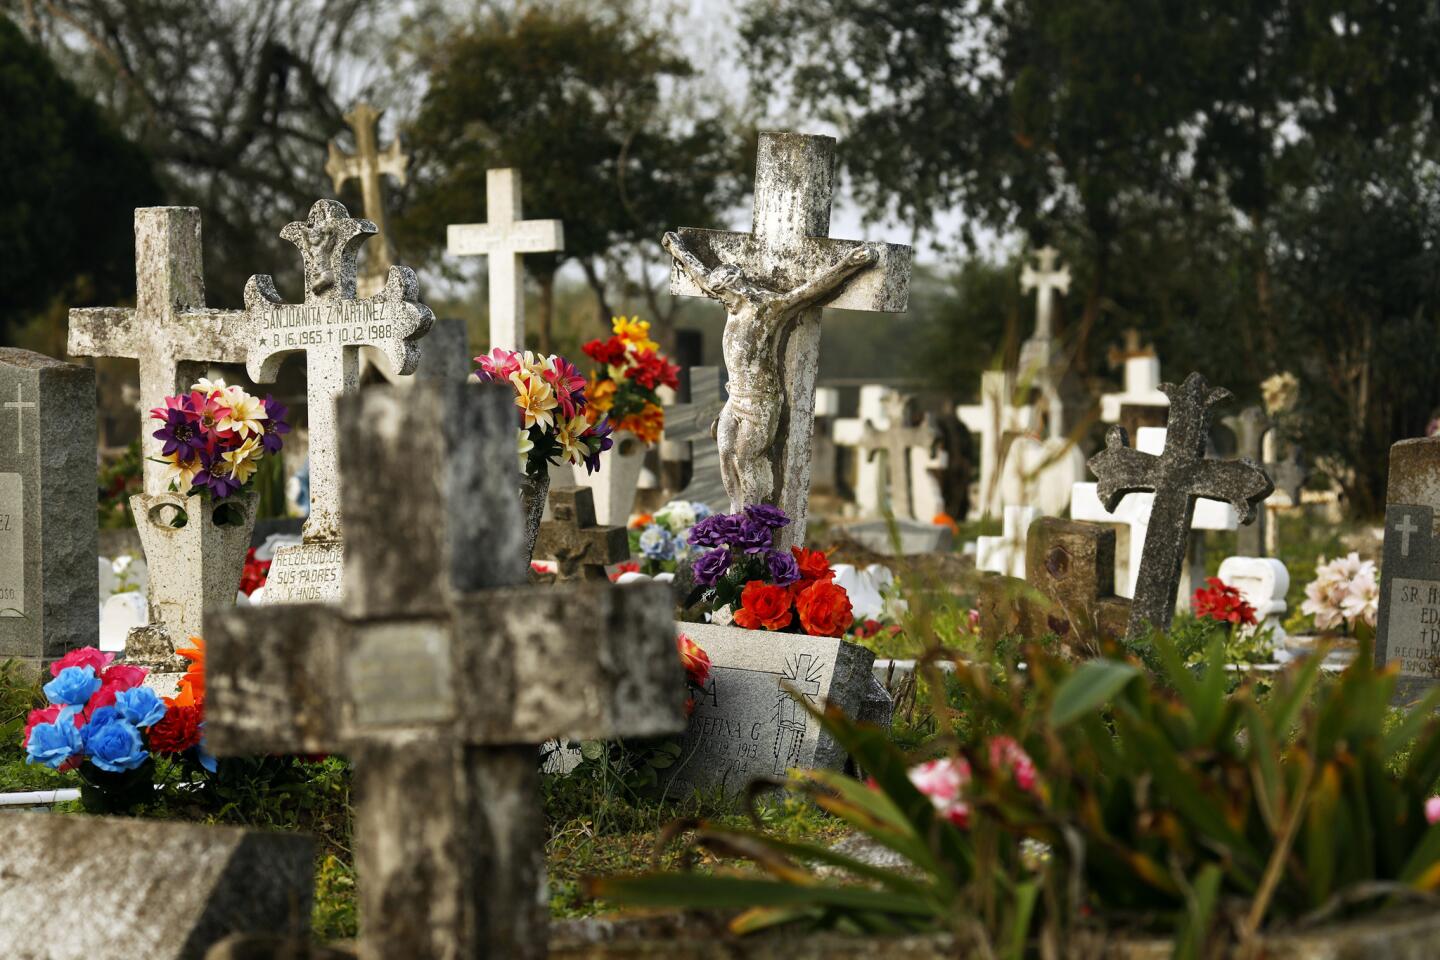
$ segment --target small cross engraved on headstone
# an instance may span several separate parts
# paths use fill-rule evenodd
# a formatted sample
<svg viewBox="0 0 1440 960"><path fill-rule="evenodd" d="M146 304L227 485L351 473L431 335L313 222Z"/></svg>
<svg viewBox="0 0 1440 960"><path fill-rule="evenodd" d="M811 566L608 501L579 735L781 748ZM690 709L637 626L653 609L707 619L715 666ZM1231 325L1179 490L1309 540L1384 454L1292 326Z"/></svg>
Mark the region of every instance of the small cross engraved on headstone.
<svg viewBox="0 0 1440 960"><path fill-rule="evenodd" d="M1402 521L1391 529L1402 534L1401 553L1402 558L1408 558L1410 554L1411 535L1419 531L1419 527L1415 523L1411 512L1404 512Z"/></svg>
<svg viewBox="0 0 1440 960"><path fill-rule="evenodd" d="M4 405L7 410L14 410L16 417L16 427L15 431L17 446L17 453L24 454L24 411L29 410L34 410L37 405L34 401L24 401L22 384L16 383L15 401L7 401Z"/></svg>
<svg viewBox="0 0 1440 960"><path fill-rule="evenodd" d="M525 312L522 255L528 253L557 252L564 249L563 223L558 220L523 220L520 174L517 169L505 168L487 170L486 210L488 221L482 224L452 224L447 227L447 247L450 254L460 256L487 255L489 310L489 349L525 350Z"/></svg>
<svg viewBox="0 0 1440 960"><path fill-rule="evenodd" d="M376 224L379 242L366 247L365 265L357 280L357 293L364 298L382 290L394 258L393 245L387 228L382 188L382 175L389 175L401 186L405 185L409 156L403 153L398 137L382 150L378 140L378 123L383 112L362 101L343 117L354 134L356 153L348 155L333 138L328 144L328 156L325 168L337 195L348 180L355 179L360 182L364 217Z"/></svg>
<svg viewBox="0 0 1440 960"><path fill-rule="evenodd" d="M360 955L384 960L483 957L538 958L545 954L544 817L539 795L538 745L555 736L582 739L662 735L683 730L684 678L675 654L671 598L666 584L574 584L561 589L527 586L521 514L513 474L514 442L513 395L506 387L426 382L404 392L377 386L339 401L342 494L347 518L343 603L235 608L207 617L207 741L220 754L346 752L354 762L356 865L360 895Z"/></svg>
<svg viewBox="0 0 1440 960"><path fill-rule="evenodd" d="M828 235L835 170L833 138L766 131L759 136L752 229L747 233L682 228L662 241L672 256L671 295L707 297L721 301L728 313L724 349L729 399L719 421L718 442L732 511L761 501L777 505L793 520L776 543L782 549L804 542L810 485L810 457L822 308L901 313L907 309L911 262L910 247L830 239Z"/></svg>
<svg viewBox="0 0 1440 960"><path fill-rule="evenodd" d="M584 486L554 487L549 496L552 518L541 523L533 556L538 559L554 559L557 564L559 580L608 580L605 566L626 560L629 556L628 535L624 526L602 526L597 523L592 491Z"/></svg>
<svg viewBox="0 0 1440 960"><path fill-rule="evenodd" d="M140 414L162 404L164 398L186 391L211 363L243 363L248 351L244 314L238 311L209 308L205 304L200 212L194 207L154 207L135 210L136 264L136 307L71 309L69 313L68 353L74 356L134 358L139 361ZM168 490L162 455L163 442L153 437L154 429L141 429L143 491L152 496Z"/></svg>
<svg viewBox="0 0 1440 960"><path fill-rule="evenodd" d="M1130 615L1129 635L1142 640L1149 628L1168 629L1171 622L1196 501L1200 497L1230 502L1245 524L1253 521L1258 503L1271 493L1274 485L1259 466L1248 460L1222 461L1205 458L1213 405L1230 397L1228 389L1210 387L1201 375L1193 372L1181 386L1161 385L1172 402L1165 446L1159 457L1130 448L1124 429L1113 425L1107 434L1105 449L1090 459L1089 467L1099 480L1097 492L1106 509L1113 512L1126 493L1150 491L1155 493Z"/></svg>
<svg viewBox="0 0 1440 960"><path fill-rule="evenodd" d="M306 221L289 223L279 235L299 248L304 261L305 302L293 305L282 300L269 275L252 275L245 288L246 310L251 326L246 362L250 377L257 382L273 382L286 356L299 352L306 358L311 511L304 528L305 544L278 552L267 589L267 602L293 602L305 599L334 599L339 593L339 542L341 535L335 398L358 389L359 349L366 345L384 354L391 369L403 376L414 373L420 358L419 339L431 329L434 314L419 300L418 281L410 267L392 266L383 291L371 298L356 298L357 253L362 242L377 231L373 222L351 218L342 203L322 199L313 205Z"/></svg>

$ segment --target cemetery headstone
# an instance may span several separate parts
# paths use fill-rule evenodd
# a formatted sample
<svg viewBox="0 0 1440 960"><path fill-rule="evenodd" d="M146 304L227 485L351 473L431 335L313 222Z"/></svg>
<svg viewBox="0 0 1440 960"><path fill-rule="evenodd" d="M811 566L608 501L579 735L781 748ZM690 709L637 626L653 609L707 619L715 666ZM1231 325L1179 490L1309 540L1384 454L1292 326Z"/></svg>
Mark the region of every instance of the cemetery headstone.
<svg viewBox="0 0 1440 960"><path fill-rule="evenodd" d="M343 752L353 759L356 803L354 831L362 956L414 960L480 956L536 958L544 956L548 907L543 891L545 827L539 795L538 745L554 737L594 739L672 734L683 728L684 676L675 653L671 597L666 584L528 586L522 516L514 476L513 394L507 387L424 383L403 394L378 385L339 401L342 496L349 528L342 604L250 607L218 611L207 623L207 739L218 755Z"/></svg>
<svg viewBox="0 0 1440 960"><path fill-rule="evenodd" d="M419 339L430 330L434 315L419 299L418 279L409 267L392 266L383 290L371 298L356 297L357 257L361 244L376 233L375 223L351 218L342 203L322 199L313 205L306 221L289 223L279 234L298 248L304 263L304 301L298 304L284 302L269 275L253 275L246 284L245 299L249 328L246 365L252 381L272 382L287 356L303 352L306 361L310 482L310 515L304 527L304 543L277 551L267 584L267 603L290 603L338 600L341 591L342 553L335 401L340 395L358 390L359 350L364 345L383 354L391 370L404 377L414 373L420 360Z"/></svg>
<svg viewBox="0 0 1440 960"><path fill-rule="evenodd" d="M301 834L137 819L36 813L0 816L0 943L10 960L93 960L100 957L143 957L149 960L203 960L208 948L234 932L289 930L302 937L309 926L313 883L313 841Z"/></svg>
<svg viewBox="0 0 1440 960"><path fill-rule="evenodd" d="M1090 459L1089 466L1099 480L1097 492L1105 508L1112 512L1127 493L1151 491L1155 494L1130 613L1129 636L1142 640L1150 628L1169 629L1197 500L1201 497L1230 502L1244 523L1253 522L1257 504L1270 494L1274 486L1261 468L1249 460L1219 461L1205 457L1213 406L1231 396L1228 390L1210 387L1201 375L1193 372L1181 386L1161 385L1171 401L1165 448L1158 456L1132 449L1123 429L1112 425L1107 435L1105 449Z"/></svg>
<svg viewBox="0 0 1440 960"><path fill-rule="evenodd" d="M372 296L382 290L395 257L393 243L386 224L386 213L382 189L382 177L388 175L400 186L405 186L409 156L403 152L398 137L382 150L379 145L378 127L383 111L378 111L363 100L343 117L354 135L355 154L346 153L333 138L329 143L325 171L331 178L336 195L351 178L360 182L364 216L377 226L377 242L366 248L365 265L357 277L357 294L362 297Z"/></svg>
<svg viewBox="0 0 1440 960"><path fill-rule="evenodd" d="M979 607L981 635L994 639L1010 636L1036 639L1053 634L1074 654L1092 657L1099 652L1101 641L1125 635L1131 602L1114 595L1115 532L1101 525L1041 516L1030 525L1027 541L1024 579L991 574L981 580Z"/></svg>
<svg viewBox="0 0 1440 960"><path fill-rule="evenodd" d="M1377 666L1398 663L1400 674L1396 696L1402 702L1417 699L1440 679L1440 542L1436 525L1440 515L1440 438L1431 437L1403 440L1392 445L1390 452L1383 557L1375 654Z"/></svg>
<svg viewBox="0 0 1440 960"><path fill-rule="evenodd" d="M601 526L597 522L592 490L584 487L569 486L552 488L549 498L551 518L540 523L533 556L537 559L551 559L557 563L557 575L560 580L582 579L608 581L607 566L627 560L630 554L627 529L622 526Z"/></svg>
<svg viewBox="0 0 1440 960"><path fill-rule="evenodd" d="M699 695L681 746L681 760L663 783L668 796L685 797L695 790L710 792L719 789L730 795L741 793L755 776L776 777L795 767L842 769L847 759L841 746L800 706L797 696L816 709L835 706L854 719L874 716L884 721L881 703L889 698L872 675L873 652L839 639L728 628L688 622L677 626L706 652L712 663L709 683Z"/></svg>
<svg viewBox="0 0 1440 960"><path fill-rule="evenodd" d="M822 308L898 313L907 309L911 262L910 247L828 239L830 212L835 176L834 139L827 137L767 132L760 134L755 180L753 227L749 233L682 228L662 241L673 257L671 294L719 299L727 311L724 354L728 376L728 401L720 417L717 436L725 481L733 512L753 503L774 503L793 519L776 544L781 550L804 542L810 488L811 442Z"/></svg>
<svg viewBox="0 0 1440 960"><path fill-rule="evenodd" d="M94 371L24 350L0 348L0 659L17 658L37 668L73 648L97 643L98 580L89 575L97 553L96 436L93 417L96 401Z"/></svg>
<svg viewBox="0 0 1440 960"><path fill-rule="evenodd" d="M1222 561L1216 574L1222 582L1239 590L1244 600L1254 608L1257 624L1251 630L1268 629L1277 645L1285 638L1283 623L1288 608L1286 598L1290 582L1288 570L1281 560L1268 557L1231 556Z"/></svg>
<svg viewBox="0 0 1440 960"><path fill-rule="evenodd" d="M560 220L525 220L522 213L521 176L517 169L488 169L486 200L487 222L482 224L452 224L447 227L447 246L449 254L460 256L483 255L487 257L489 310L489 343L487 349L525 350L525 309L522 254L560 251L564 248L563 225Z"/></svg>

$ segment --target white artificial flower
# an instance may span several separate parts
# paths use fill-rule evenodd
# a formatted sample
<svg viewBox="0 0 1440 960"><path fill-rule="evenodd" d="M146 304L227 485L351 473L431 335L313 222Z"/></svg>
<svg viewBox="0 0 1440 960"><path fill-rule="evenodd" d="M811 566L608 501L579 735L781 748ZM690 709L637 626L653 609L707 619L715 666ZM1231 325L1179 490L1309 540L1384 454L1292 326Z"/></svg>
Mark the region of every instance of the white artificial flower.
<svg viewBox="0 0 1440 960"><path fill-rule="evenodd" d="M134 556L127 554L122 554L112 561L111 565L113 573L118 576L124 575L134 562Z"/></svg>

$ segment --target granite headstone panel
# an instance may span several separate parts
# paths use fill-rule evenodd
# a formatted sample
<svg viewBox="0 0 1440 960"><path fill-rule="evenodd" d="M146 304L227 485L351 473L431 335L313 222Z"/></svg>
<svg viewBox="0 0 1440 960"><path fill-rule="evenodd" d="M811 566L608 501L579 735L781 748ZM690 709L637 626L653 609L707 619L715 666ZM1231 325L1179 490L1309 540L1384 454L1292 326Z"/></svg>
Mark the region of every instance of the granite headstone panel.
<svg viewBox="0 0 1440 960"><path fill-rule="evenodd" d="M1425 693L1425 688L1440 680L1440 549L1433 532L1434 509L1423 505L1389 504L1386 511L1384 549L1375 655L1377 664L1383 666L1398 661L1400 674L1399 695L1403 700Z"/></svg>

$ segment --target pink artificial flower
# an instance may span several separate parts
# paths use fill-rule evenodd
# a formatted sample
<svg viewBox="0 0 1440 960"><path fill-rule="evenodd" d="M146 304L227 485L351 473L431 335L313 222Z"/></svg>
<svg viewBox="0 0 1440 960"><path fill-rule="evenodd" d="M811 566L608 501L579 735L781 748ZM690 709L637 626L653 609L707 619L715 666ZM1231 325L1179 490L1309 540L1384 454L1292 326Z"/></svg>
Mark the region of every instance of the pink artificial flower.
<svg viewBox="0 0 1440 960"><path fill-rule="evenodd" d="M92 667L98 676L114 658L116 654L103 652L94 647L83 647L71 651L50 665L50 670L52 677L58 676L61 671L68 667L73 666L83 667L88 666Z"/></svg>
<svg viewBox="0 0 1440 960"><path fill-rule="evenodd" d="M1428 824L1433 825L1440 821L1440 794L1427 799L1425 803L1425 814Z"/></svg>
<svg viewBox="0 0 1440 960"><path fill-rule="evenodd" d="M118 691L131 689L140 686L148 674L148 669L125 663L117 663L109 666L101 675L102 682L106 685L115 685Z"/></svg>
<svg viewBox="0 0 1440 960"><path fill-rule="evenodd" d="M554 393L567 420L572 419L585 409L585 390L587 381L580 373L577 367L561 356L556 355L551 358L552 363L550 368L544 375L544 379L551 384Z"/></svg>
<svg viewBox="0 0 1440 960"><path fill-rule="evenodd" d="M479 366L484 378L491 381L503 382L508 381L511 375L520 369L520 356L518 352L497 347L489 354L473 358Z"/></svg>
<svg viewBox="0 0 1440 960"><path fill-rule="evenodd" d="M918 765L909 770L908 777L918 791L930 798L939 814L961 829L969 828L969 808L962 795L971 778L971 767L964 757L935 759Z"/></svg>
<svg viewBox="0 0 1440 960"><path fill-rule="evenodd" d="M1008 736L996 736L989 741L989 758L991 769L997 773L1008 768L1014 777L1016 784L1022 791L1031 792L1035 789L1038 779L1036 768L1032 760L1015 739Z"/></svg>

